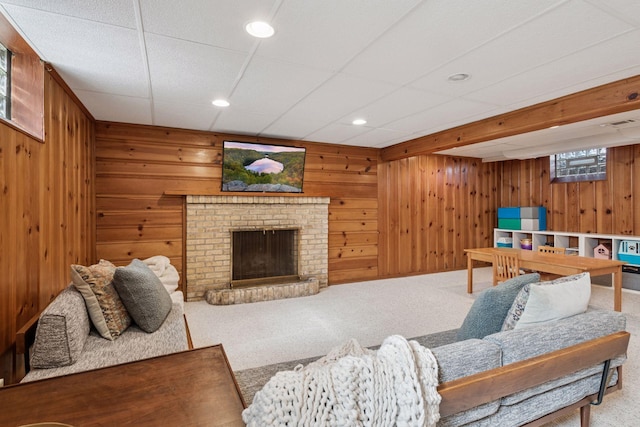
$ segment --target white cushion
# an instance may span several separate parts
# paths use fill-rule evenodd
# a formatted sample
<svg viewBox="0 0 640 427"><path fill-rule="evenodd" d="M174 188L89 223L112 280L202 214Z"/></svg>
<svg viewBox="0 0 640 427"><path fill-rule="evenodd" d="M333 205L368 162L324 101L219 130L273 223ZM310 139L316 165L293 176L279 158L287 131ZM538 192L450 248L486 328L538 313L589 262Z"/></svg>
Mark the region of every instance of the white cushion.
<svg viewBox="0 0 640 427"><path fill-rule="evenodd" d="M570 276L551 282L534 284L530 285L528 301L520 318L516 324L514 329L529 327L568 317L586 312L591 294L591 283L589 273L583 273L578 275Z"/></svg>

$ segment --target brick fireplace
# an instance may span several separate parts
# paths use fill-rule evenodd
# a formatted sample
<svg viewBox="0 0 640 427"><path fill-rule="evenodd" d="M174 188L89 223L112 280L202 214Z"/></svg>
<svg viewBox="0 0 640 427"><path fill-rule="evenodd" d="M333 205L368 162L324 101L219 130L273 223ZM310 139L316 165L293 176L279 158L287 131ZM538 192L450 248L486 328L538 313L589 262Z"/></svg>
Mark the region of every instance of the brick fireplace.
<svg viewBox="0 0 640 427"><path fill-rule="evenodd" d="M186 214L186 258L187 262L186 279L187 301L207 299L211 303L230 304L306 295L317 292L318 288L328 286L328 197L245 196L204 196L188 195ZM296 252L297 274L301 278L295 283L273 283L232 289L233 260L232 256L233 232L251 230L265 233L277 230L296 230Z"/></svg>

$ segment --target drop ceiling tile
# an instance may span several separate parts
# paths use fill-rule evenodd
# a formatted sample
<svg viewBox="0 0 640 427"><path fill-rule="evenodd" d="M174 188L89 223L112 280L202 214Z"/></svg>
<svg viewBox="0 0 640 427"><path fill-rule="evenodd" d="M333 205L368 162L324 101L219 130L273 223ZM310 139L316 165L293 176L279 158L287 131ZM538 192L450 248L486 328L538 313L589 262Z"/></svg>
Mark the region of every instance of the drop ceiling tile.
<svg viewBox="0 0 640 427"><path fill-rule="evenodd" d="M304 139L310 141L319 141L333 143L341 143L344 141L359 135L366 133L369 129L363 126L347 125L339 123L337 124L331 124L310 134L305 136Z"/></svg>
<svg viewBox="0 0 640 427"><path fill-rule="evenodd" d="M135 12L133 6L133 2L129 0L94 1L78 0L52 1L50 0L1 0L0 4L7 6L7 10L12 10L11 5L63 15L134 29L136 28Z"/></svg>
<svg viewBox="0 0 640 427"><path fill-rule="evenodd" d="M432 133L456 126L458 124L468 122L479 119L481 117L489 117L496 114L497 108L491 105L477 102L460 99L456 99L439 106L404 118L387 124L386 123L385 128L410 133L419 133L423 135Z"/></svg>
<svg viewBox="0 0 640 427"><path fill-rule="evenodd" d="M640 45L640 30L631 32L580 51L502 81L489 87L468 94L465 98L508 106L516 104L524 104L528 105L566 95L578 91L574 88L581 83L588 82L584 88L597 86L590 82L596 77L606 77L612 68L618 70L630 69L625 77L630 77L636 74L633 69L640 66L640 58L636 55L621 55L621 52L631 52ZM607 78L607 82L617 80L624 77ZM592 59L598 57L598 62Z"/></svg>
<svg viewBox="0 0 640 427"><path fill-rule="evenodd" d="M337 74L289 110L285 115L286 118L297 119L312 118L322 121L334 121L394 91L397 87L389 84L363 79L358 79L342 74Z"/></svg>
<svg viewBox="0 0 640 427"><path fill-rule="evenodd" d="M209 103L203 105L170 103L154 100L154 125L187 129L202 130L208 131L211 124L215 116L218 112L216 108Z"/></svg>
<svg viewBox="0 0 640 427"><path fill-rule="evenodd" d="M236 109L230 107L220 113L217 117L214 125L211 130L219 132L231 133L252 134L260 134L262 130L275 120L278 116L270 114L262 114Z"/></svg>
<svg viewBox="0 0 640 427"><path fill-rule="evenodd" d="M141 9L143 25L146 32L207 44L213 46L245 52L249 51L257 40L244 31L245 24L254 19L268 20L274 3L273 0L214 1L190 0L141 0Z"/></svg>
<svg viewBox="0 0 640 427"><path fill-rule="evenodd" d="M424 110L432 108L452 100L452 98L442 95L432 93L418 89L414 89L403 87L357 110L342 118L341 122L346 124L351 123L354 118L363 118L367 120L369 126L378 127Z"/></svg>
<svg viewBox="0 0 640 427"><path fill-rule="evenodd" d="M393 144L397 142L404 141L410 138L409 134L392 130L379 128L369 129L369 132L362 133L342 142L344 144L368 147L385 147Z"/></svg>
<svg viewBox="0 0 640 427"><path fill-rule="evenodd" d="M154 94L154 99L164 102L174 102L190 104L204 104L218 97L228 97L234 82L246 58L245 54L217 48L210 46L146 33L146 41L151 82Z"/></svg>
<svg viewBox="0 0 640 427"><path fill-rule="evenodd" d="M67 84L74 90L85 90L146 98L149 94L139 41L135 30L83 20L62 15L55 15L48 12L35 11L19 7L10 7L12 16L21 29L29 35L29 39L43 55L45 60L51 62L61 74Z"/></svg>
<svg viewBox="0 0 640 427"><path fill-rule="evenodd" d="M324 1L295 1L283 2L273 21L277 33L271 38L260 43L257 53L262 56L335 71L343 67L345 63L377 37L383 31L398 20L415 6L420 0L372 0L366 1L322 0Z"/></svg>
<svg viewBox="0 0 640 427"><path fill-rule="evenodd" d="M309 94L321 84L331 78L331 73L280 61L270 60L264 58L254 57L247 68L237 86L230 100L233 108L239 107L247 111L260 112L279 115L287 111L290 107Z"/></svg>
<svg viewBox="0 0 640 427"><path fill-rule="evenodd" d="M472 92L502 81L510 77L558 59L631 30L630 25L590 5L580 2L569 2L513 30L505 33L501 36L422 78L412 83L412 86L439 93L461 95L463 91ZM444 84L448 75L460 72L470 73L473 78L461 84Z"/></svg>
<svg viewBox="0 0 640 427"><path fill-rule="evenodd" d="M90 111L96 120L129 123L152 125L152 119L151 108L149 99L116 95L79 90L73 90L86 108Z"/></svg>
<svg viewBox="0 0 640 427"><path fill-rule="evenodd" d="M286 138L289 134L289 138L300 139L314 132L331 123L330 121L324 121L311 118L294 118L282 116L264 128L260 133L261 136L270 136Z"/></svg>
<svg viewBox="0 0 640 427"><path fill-rule="evenodd" d="M479 2L471 2L467 0L425 1L410 14L365 50L344 68L343 72L403 85L413 81L476 47L480 46L504 32L551 7L562 2L558 0L549 0L530 2L515 2L507 0L491 0Z"/></svg>
<svg viewBox="0 0 640 427"><path fill-rule="evenodd" d="M621 19L634 23L635 26L640 25L640 3L636 0L585 0L598 7L615 15Z"/></svg>

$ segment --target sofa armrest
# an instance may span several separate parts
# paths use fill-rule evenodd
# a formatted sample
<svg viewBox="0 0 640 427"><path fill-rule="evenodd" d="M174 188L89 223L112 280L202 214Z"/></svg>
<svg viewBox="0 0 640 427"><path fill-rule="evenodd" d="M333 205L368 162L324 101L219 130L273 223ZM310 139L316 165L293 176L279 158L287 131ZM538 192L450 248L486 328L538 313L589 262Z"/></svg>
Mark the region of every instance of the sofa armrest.
<svg viewBox="0 0 640 427"><path fill-rule="evenodd" d="M626 353L630 336L628 332L621 331L592 340L497 368L441 384L437 389L443 399L440 405L440 416L445 416L461 412L543 383L604 362Z"/></svg>
<svg viewBox="0 0 640 427"><path fill-rule="evenodd" d="M21 375L17 375L20 377L25 375L30 369L30 356L29 351L35 340L35 336L39 318L41 313L39 311L23 325L16 333L15 339L16 341L16 357L19 357L23 359L24 367L24 373Z"/></svg>

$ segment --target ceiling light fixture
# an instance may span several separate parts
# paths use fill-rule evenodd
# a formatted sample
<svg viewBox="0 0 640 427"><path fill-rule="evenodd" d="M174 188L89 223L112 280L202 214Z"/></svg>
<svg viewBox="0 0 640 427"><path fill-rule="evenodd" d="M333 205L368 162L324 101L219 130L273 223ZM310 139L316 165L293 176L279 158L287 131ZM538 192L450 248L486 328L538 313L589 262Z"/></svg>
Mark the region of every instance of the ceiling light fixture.
<svg viewBox="0 0 640 427"><path fill-rule="evenodd" d="M266 22L262 21L254 21L249 23L245 27L246 31L251 35L258 38L268 38L274 35L275 31L271 25Z"/></svg>
<svg viewBox="0 0 640 427"><path fill-rule="evenodd" d="M212 100L212 104L215 106L220 107L227 107L230 105L229 101L228 101L224 99L217 99L213 101Z"/></svg>
<svg viewBox="0 0 640 427"><path fill-rule="evenodd" d="M363 125L367 123L367 121L363 119L356 119L352 121L353 126L354 125L359 125L357 126Z"/></svg>
<svg viewBox="0 0 640 427"><path fill-rule="evenodd" d="M455 73L457 74L453 74L448 77L448 81L453 82L461 82L469 80L471 77L471 75L466 73Z"/></svg>

